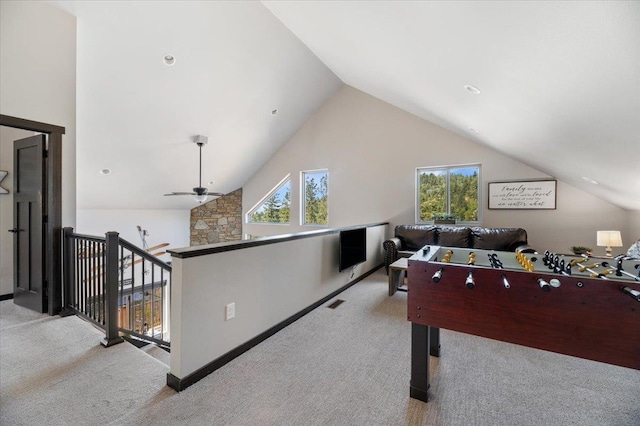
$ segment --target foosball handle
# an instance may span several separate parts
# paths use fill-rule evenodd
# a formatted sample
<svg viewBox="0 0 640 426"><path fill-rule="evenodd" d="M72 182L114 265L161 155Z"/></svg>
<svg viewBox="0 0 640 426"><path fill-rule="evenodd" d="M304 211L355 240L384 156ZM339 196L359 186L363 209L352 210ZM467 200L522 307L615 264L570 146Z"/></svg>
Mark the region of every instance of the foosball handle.
<svg viewBox="0 0 640 426"><path fill-rule="evenodd" d="M621 286L621 290L633 298L637 301L640 302L640 291L636 290L634 290L626 286L622 287Z"/></svg>
<svg viewBox="0 0 640 426"><path fill-rule="evenodd" d="M539 285L543 291L548 292L551 290L551 286L548 282L541 278L538 278L537 281Z"/></svg>
<svg viewBox="0 0 640 426"><path fill-rule="evenodd" d="M501 278L504 286L507 290L508 289L510 288L510 284L508 280L504 274L501 274Z"/></svg>
<svg viewBox="0 0 640 426"><path fill-rule="evenodd" d="M475 286L475 282L473 277L472 272L469 272L465 282L465 286L469 289L473 289Z"/></svg>

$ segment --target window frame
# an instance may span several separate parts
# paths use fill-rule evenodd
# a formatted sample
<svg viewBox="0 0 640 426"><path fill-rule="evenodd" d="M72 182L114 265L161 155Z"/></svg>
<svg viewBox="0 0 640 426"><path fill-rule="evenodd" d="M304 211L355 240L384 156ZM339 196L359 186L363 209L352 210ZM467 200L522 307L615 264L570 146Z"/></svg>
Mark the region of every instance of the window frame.
<svg viewBox="0 0 640 426"><path fill-rule="evenodd" d="M449 215L450 211L450 174L451 170L463 168L478 168L478 186L477 190L478 208L478 216L476 221L462 221L456 220L456 225L479 226L482 224L483 201L482 194L482 165L479 163L470 163L468 164L459 164L449 165L431 166L417 167L415 173L415 187L414 191L415 197L415 224L434 224L434 220L425 221L420 219L420 172L427 170L444 170L446 173L446 213Z"/></svg>
<svg viewBox="0 0 640 426"><path fill-rule="evenodd" d="M267 194L260 199L251 209L249 209L245 215L245 224L273 225L291 225L291 213L290 215L289 222L256 222L251 220L252 214L260 207L271 197L276 193L289 182L291 185L291 176L289 172L284 178L279 181L277 185L267 192ZM290 184L290 194L292 194L292 187ZM290 199L290 210L292 203Z"/></svg>
<svg viewBox="0 0 640 426"><path fill-rule="evenodd" d="M328 203L329 195L329 171L326 167L322 169L304 170L300 172L300 225L305 226L328 227L329 223L329 201ZM326 194L327 202L327 224L306 223L306 184L305 175L310 174L318 173L323 171L326 175L327 181L327 190Z"/></svg>

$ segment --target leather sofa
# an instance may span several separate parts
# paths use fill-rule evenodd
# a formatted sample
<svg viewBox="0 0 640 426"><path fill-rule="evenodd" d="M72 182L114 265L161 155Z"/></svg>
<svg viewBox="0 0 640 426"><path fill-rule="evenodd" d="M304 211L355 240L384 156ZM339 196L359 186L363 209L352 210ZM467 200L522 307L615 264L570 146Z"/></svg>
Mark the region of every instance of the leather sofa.
<svg viewBox="0 0 640 426"><path fill-rule="evenodd" d="M454 247L503 251L520 251L528 253L532 253L536 251L528 245L526 231L521 228L497 228L427 225L397 225L395 229L394 237L383 242L385 268L388 274L389 265L402 257L409 257L426 245L436 245L446 247Z"/></svg>

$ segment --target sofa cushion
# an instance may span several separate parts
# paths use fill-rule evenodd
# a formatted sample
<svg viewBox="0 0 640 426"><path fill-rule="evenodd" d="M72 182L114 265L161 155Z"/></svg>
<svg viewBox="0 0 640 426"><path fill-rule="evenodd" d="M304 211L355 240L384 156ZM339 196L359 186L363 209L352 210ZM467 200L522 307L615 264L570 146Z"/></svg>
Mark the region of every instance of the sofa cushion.
<svg viewBox="0 0 640 426"><path fill-rule="evenodd" d="M483 249L501 251L513 251L519 246L527 243L527 234L525 230L521 228L494 228L474 227L471 228L472 236L472 247L478 249Z"/></svg>
<svg viewBox="0 0 640 426"><path fill-rule="evenodd" d="M438 235L437 245L448 247L457 247L466 248L471 247L471 229L466 227L446 226L440 226L437 231Z"/></svg>
<svg viewBox="0 0 640 426"><path fill-rule="evenodd" d="M398 225L395 229L395 236L401 240L402 244L402 249L407 250L418 250L426 245L432 245L436 244L436 227L429 225Z"/></svg>

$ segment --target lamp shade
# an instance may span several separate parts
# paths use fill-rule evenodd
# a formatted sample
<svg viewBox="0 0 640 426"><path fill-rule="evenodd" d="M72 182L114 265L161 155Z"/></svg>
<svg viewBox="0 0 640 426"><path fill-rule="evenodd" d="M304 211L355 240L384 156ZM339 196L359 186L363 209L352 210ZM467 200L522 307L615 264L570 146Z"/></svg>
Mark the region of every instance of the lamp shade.
<svg viewBox="0 0 640 426"><path fill-rule="evenodd" d="M620 247L623 245L620 231L612 230L606 230L602 231L597 231L597 246L614 247Z"/></svg>

